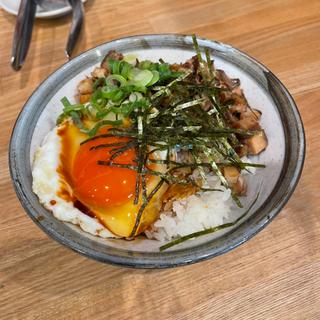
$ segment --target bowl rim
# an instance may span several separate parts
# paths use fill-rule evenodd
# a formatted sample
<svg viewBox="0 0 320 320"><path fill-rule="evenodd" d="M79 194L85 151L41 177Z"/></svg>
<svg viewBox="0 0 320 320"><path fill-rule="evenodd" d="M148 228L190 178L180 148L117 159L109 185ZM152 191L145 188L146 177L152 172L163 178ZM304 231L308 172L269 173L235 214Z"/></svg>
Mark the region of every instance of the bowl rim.
<svg viewBox="0 0 320 320"><path fill-rule="evenodd" d="M25 192L24 187L20 182L21 169L17 164L17 155L16 150L21 122L30 108L29 103L33 98L38 90L45 86L50 79L58 75L69 65L76 64L90 52L98 50L104 46L136 39L141 41L167 38L173 41L176 39L190 43L191 35L171 33L155 34L137 35L115 39L98 45L85 51L62 65L41 82L33 92L24 105L17 118L13 128L9 146L9 168L15 191L23 207L29 216L45 233L58 242L83 255L102 262L134 268L167 268L191 264L211 258L227 252L239 246L250 239L268 225L277 215L285 205L293 193L301 176L305 157L305 134L301 117L293 98L281 81L266 67L254 58L238 49L224 43L203 38L197 37L200 47L204 47L205 43L213 52L215 46L232 51L254 65L263 72L268 81L271 91L273 85L280 90L290 109L293 125L284 123L286 115L282 114L281 120L284 127L286 141L288 131L298 141L292 141L296 146L295 150L286 142L285 161L291 161L293 156L295 160L291 165L290 180L287 174L289 169L283 166L281 174L270 195L261 206L265 208L268 200L278 185L284 181L287 185L276 202L259 222L252 226L248 226L251 218L239 224L232 232L243 226L246 235L237 237L218 249L209 246L214 240L198 245L192 250L187 248L178 250L158 253L149 253L123 256L118 254L122 249L112 249L107 253L103 253L93 250L65 237L56 230L47 227L35 214L34 209Z"/></svg>

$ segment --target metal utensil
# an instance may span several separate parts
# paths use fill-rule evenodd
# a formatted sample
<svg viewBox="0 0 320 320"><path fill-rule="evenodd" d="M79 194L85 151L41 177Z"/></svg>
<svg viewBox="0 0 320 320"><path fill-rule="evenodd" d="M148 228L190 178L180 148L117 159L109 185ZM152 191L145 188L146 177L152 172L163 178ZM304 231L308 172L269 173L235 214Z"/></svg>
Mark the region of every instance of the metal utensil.
<svg viewBox="0 0 320 320"><path fill-rule="evenodd" d="M20 4L14 34L12 50L11 64L14 70L19 70L23 64L25 60L28 50L32 34L33 24L34 19L36 11L36 3L32 0L22 0Z"/></svg>
<svg viewBox="0 0 320 320"><path fill-rule="evenodd" d="M84 16L83 5L81 1L82 0L68 0L68 1L71 6L73 10L73 14L72 23L69 35L65 52L69 59L75 46L77 40L79 36L83 22Z"/></svg>
<svg viewBox="0 0 320 320"><path fill-rule="evenodd" d="M46 10L55 10L64 6L65 6L68 1L73 10L73 16L72 23L66 48L66 54L68 58L70 57L80 33L84 17L82 1L78 0L21 0L14 33L11 60L11 64L14 70L19 70L22 66L26 58L32 36L33 24L36 12L37 5Z"/></svg>

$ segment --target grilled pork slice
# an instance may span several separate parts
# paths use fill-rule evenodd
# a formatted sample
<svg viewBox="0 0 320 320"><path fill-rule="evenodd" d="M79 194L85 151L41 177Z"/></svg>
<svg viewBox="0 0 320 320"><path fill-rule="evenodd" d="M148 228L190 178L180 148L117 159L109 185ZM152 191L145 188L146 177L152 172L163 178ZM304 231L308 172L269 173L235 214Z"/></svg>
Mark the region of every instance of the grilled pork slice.
<svg viewBox="0 0 320 320"><path fill-rule="evenodd" d="M248 148L248 154L251 155L256 155L260 153L264 150L265 150L268 144L267 138L265 133L263 129L256 134L246 139L246 142L245 142Z"/></svg>
<svg viewBox="0 0 320 320"><path fill-rule="evenodd" d="M99 67L95 67L95 68L92 72L92 74L91 72L92 77L96 79L103 78L109 75L109 70L105 68Z"/></svg>
<svg viewBox="0 0 320 320"><path fill-rule="evenodd" d="M108 61L109 59L116 60L123 60L123 54L118 52L114 50L110 50L112 51L109 51L107 55L106 55L101 63L101 67L105 69L109 70L109 66Z"/></svg>
<svg viewBox="0 0 320 320"><path fill-rule="evenodd" d="M247 185L245 180L240 174L240 172L236 167L232 166L227 166L222 168L222 172L229 185L232 190L236 195L241 196L245 195L247 190Z"/></svg>
<svg viewBox="0 0 320 320"><path fill-rule="evenodd" d="M88 78L81 80L78 85L77 89L78 89L79 94L91 94L93 91L93 80L91 78Z"/></svg>

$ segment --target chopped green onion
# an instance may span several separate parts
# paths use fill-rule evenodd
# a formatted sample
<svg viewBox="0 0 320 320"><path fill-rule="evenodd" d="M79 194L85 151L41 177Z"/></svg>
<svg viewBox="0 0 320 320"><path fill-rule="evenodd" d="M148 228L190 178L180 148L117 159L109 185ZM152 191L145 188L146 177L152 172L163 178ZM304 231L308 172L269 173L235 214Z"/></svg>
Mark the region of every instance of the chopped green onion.
<svg viewBox="0 0 320 320"><path fill-rule="evenodd" d="M110 69L112 74L120 74L120 70L121 62L122 61L118 60L109 59L108 61Z"/></svg>
<svg viewBox="0 0 320 320"><path fill-rule="evenodd" d="M71 110L70 115L74 123L81 131L86 132L87 132L87 131L84 126L78 113L79 112L72 111Z"/></svg>
<svg viewBox="0 0 320 320"><path fill-rule="evenodd" d="M137 56L133 54L127 54L129 55L125 55L123 59L126 62L132 65L136 65L137 61Z"/></svg>
<svg viewBox="0 0 320 320"><path fill-rule="evenodd" d="M119 88L115 87L104 86L101 90L101 95L102 97L107 99L111 99L115 96L118 91L119 93Z"/></svg>
<svg viewBox="0 0 320 320"><path fill-rule="evenodd" d="M88 131L89 138L95 136L99 129L104 126L108 125L115 126L120 125L124 122L121 120L104 120L97 122L93 128Z"/></svg>
<svg viewBox="0 0 320 320"><path fill-rule="evenodd" d="M71 104L68 99L67 97L63 97L61 100L62 103L65 108L71 106Z"/></svg>
<svg viewBox="0 0 320 320"><path fill-rule="evenodd" d="M130 72L129 76L130 80L131 80L138 86L144 87L148 85L150 83L154 76L152 72L148 70L140 70L137 72L136 70L138 69L133 69L131 70L132 74ZM135 70L134 72L132 71Z"/></svg>
<svg viewBox="0 0 320 320"><path fill-rule="evenodd" d="M116 87L125 86L127 83L126 79L123 76L114 74L115 75L109 75L106 79L105 81L107 86L112 87Z"/></svg>
<svg viewBox="0 0 320 320"><path fill-rule="evenodd" d="M113 102L117 102L121 100L123 98L124 98L125 95L123 91L122 90L118 90L112 97L111 99Z"/></svg>
<svg viewBox="0 0 320 320"><path fill-rule="evenodd" d="M153 75L152 79L150 81L147 85L147 86L151 86L158 82L160 78L159 72L155 70L151 71Z"/></svg>
<svg viewBox="0 0 320 320"><path fill-rule="evenodd" d="M138 66L139 68L140 69L145 70L149 70L150 68L154 63L149 60L143 60L145 61L141 61Z"/></svg>

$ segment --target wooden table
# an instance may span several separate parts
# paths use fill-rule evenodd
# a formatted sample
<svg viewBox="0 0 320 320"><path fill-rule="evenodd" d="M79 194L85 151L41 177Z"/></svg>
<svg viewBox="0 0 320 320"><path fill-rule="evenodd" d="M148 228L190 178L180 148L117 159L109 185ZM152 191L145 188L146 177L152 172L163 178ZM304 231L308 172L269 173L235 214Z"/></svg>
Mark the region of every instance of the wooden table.
<svg viewBox="0 0 320 320"><path fill-rule="evenodd" d="M190 266L166 270L133 270L102 264L83 257L49 239L28 217L17 200L9 175L7 156L8 145L13 124L25 101L40 82L65 61L64 48L70 25L70 16L53 20L37 20L27 61L21 71L15 73L9 65L11 41L16 18L0 9L0 93L1 97L0 118L1 123L0 146L0 197L1 201L0 240L0 319L225 319L320 319L320 163L319 159L320 137L320 0L219 1L127 0L88 0L86 7L86 23L84 31L76 49L76 54L107 40L130 35L149 33L196 33L201 36L228 43L250 54L267 66L280 78L294 96L304 121L308 146L304 171L294 195L279 216L263 231L250 241L233 251L211 260Z"/></svg>

